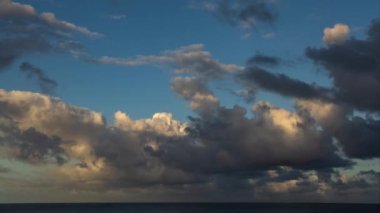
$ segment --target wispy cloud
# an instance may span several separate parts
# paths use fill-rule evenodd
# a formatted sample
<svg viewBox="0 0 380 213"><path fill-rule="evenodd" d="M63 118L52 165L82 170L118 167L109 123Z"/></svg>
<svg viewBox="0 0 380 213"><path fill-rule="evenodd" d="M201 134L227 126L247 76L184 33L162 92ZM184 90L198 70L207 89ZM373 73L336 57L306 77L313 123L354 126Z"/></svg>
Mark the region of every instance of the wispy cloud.
<svg viewBox="0 0 380 213"><path fill-rule="evenodd" d="M241 0L237 1L217 0L219 1L208 1L204 2L201 6L195 7L198 8L203 9L214 15L219 20L232 26L238 27L244 30L250 31L259 25L264 24L273 24L277 18L277 11L274 2L261 0L245 1Z"/></svg>
<svg viewBox="0 0 380 213"><path fill-rule="evenodd" d="M219 77L227 73L233 73L243 69L243 67L233 64L224 64L213 58L210 52L204 50L204 46L201 44L191 44L193 45L184 46L174 50L168 50L156 55L139 55L135 57L125 58L103 56L98 58L86 56L85 60L95 63L107 64L130 67L128 66L159 65L166 65L174 68L177 74L193 74L205 76L212 78Z"/></svg>
<svg viewBox="0 0 380 213"><path fill-rule="evenodd" d="M113 20L122 20L126 18L127 16L124 14L112 14L114 15L109 15L109 18Z"/></svg>
<svg viewBox="0 0 380 213"><path fill-rule="evenodd" d="M20 66L19 69L20 67L21 72L23 72L28 79L33 79L34 77L37 81L40 88L43 93L48 94L53 94L55 89L58 85L58 83L54 80L48 77L43 70L27 62L23 62Z"/></svg>

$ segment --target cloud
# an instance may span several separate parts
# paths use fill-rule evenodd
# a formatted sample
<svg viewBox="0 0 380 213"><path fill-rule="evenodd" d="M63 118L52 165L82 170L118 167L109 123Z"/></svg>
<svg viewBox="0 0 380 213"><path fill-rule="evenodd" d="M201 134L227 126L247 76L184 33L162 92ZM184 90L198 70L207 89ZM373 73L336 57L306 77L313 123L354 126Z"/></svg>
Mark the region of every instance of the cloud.
<svg viewBox="0 0 380 213"><path fill-rule="evenodd" d="M286 96L291 97L295 97L309 99L317 98L326 99L332 99L333 95L333 91L315 84L309 84L300 80L291 78L284 74L275 74L257 66L253 66L248 68L236 75L237 79L243 83L249 93L245 94L247 96L254 96L258 89L262 89L277 93Z"/></svg>
<svg viewBox="0 0 380 213"><path fill-rule="evenodd" d="M0 71L4 71L8 67L17 59L23 55L27 53L46 53L51 51L51 46L48 41L40 37L36 36L33 36L24 38L23 37L17 38L5 38L0 40L0 48L8 51L0 51Z"/></svg>
<svg viewBox="0 0 380 213"><path fill-rule="evenodd" d="M342 43L346 40L350 32L350 29L348 25L344 24L335 24L334 27L330 28L325 28L324 31L323 42L327 45L341 44Z"/></svg>
<svg viewBox="0 0 380 213"><path fill-rule="evenodd" d="M219 20L232 26L236 26L246 30L252 30L260 24L272 24L276 20L277 16L276 10L273 5L267 1L258 0L248 1L242 1L244 0L234 2L225 0L221 0L219 1L212 1L204 3L203 8L216 16Z"/></svg>
<svg viewBox="0 0 380 213"><path fill-rule="evenodd" d="M94 63L109 64L121 66L129 66L158 65L164 64L169 66L175 69L175 73L180 74L194 74L199 76L203 76L209 78L217 78L222 76L227 73L232 73L242 69L243 68L234 64L224 64L212 58L212 56L210 52L203 50L204 46L201 44L191 44L193 45L184 46L174 50L169 50L165 51L160 54L156 55L139 55L133 58L118 58L114 57L104 56L97 58L88 59L89 61Z"/></svg>
<svg viewBox="0 0 380 213"><path fill-rule="evenodd" d="M6 157L12 160L24 161L33 164L41 164L49 162L52 163L63 164L67 158L64 153L62 148L59 146L61 142L60 138L54 136L50 137L42 133L37 131L32 127L22 130L20 129L10 120L2 117L0 127L2 135L0 137L0 146L4 151L1 153Z"/></svg>
<svg viewBox="0 0 380 213"><path fill-rule="evenodd" d="M298 113L293 113L266 103L259 103L254 106L255 118L249 119L245 117L246 111L238 105L231 109L218 107L213 115L206 117L192 118L188 125L172 119L171 113L157 113L151 119L133 120L129 118L127 114L120 112L115 113L115 125L107 125L102 115L96 112L71 106L57 99L35 93L1 91L0 95L1 115L6 125L12 127L12 131L4 127L2 131L6 133L9 143L2 144L16 150L25 147L34 154L33 158L27 153L16 155L22 151L12 152L12 156L31 162L43 162L43 159L67 159L61 162L76 160L81 163L74 165L65 163L61 166L63 171L70 172L85 178L101 178L105 171L112 177L129 180L132 184L137 182L148 183L164 181L159 178L167 177L169 182L196 181L190 177L206 173L266 168L281 165L286 165L304 168L312 168L341 166L348 165L346 160L341 159L333 153L335 149L329 137L318 130L317 126L308 124L308 120ZM135 173L124 173L121 168L127 168ZM190 79L180 79L191 82L196 80ZM170 177L171 171L176 178ZM152 173L158 170L164 173ZM267 155L274 156L268 159ZM144 178L138 176L143 174Z"/></svg>
<svg viewBox="0 0 380 213"><path fill-rule="evenodd" d="M281 167L277 169L269 171L261 177L254 179L250 181L253 186L258 201L267 202L274 199L275 200L286 202L291 202L294 198L299 202L311 200L315 202L325 202L329 200L334 200L334 202L343 202L347 203L358 202L371 202L375 203L379 196L376 188L379 188L379 173L372 171L362 171L357 173L350 177L343 175L338 172L328 172L328 173L312 171L304 172L285 167Z"/></svg>
<svg viewBox="0 0 380 213"><path fill-rule="evenodd" d="M23 62L20 66L20 70L25 74L28 79L35 78L38 82L38 84L42 92L46 94L53 94L55 89L57 86L58 85L56 81L47 77L44 71L37 67L27 62Z"/></svg>
<svg viewBox="0 0 380 213"><path fill-rule="evenodd" d="M1 51L0 56L0 71L4 70L16 60L27 54L38 53L58 52L62 51L59 46L60 42L64 42L67 40L72 40L71 35L73 33L77 33L91 37L98 37L102 35L91 31L84 27L78 26L69 22L57 19L53 13L45 12L40 14L30 5L14 2L10 0L0 0L0 33L1 37L0 42L0 49L8 51Z"/></svg>
<svg viewBox="0 0 380 213"><path fill-rule="evenodd" d="M14 21L22 19L39 24L45 25L49 27L53 28L57 30L70 31L77 32L89 36L93 36L97 37L102 35L91 31L84 27L78 26L72 23L65 21L60 20L56 18L54 14L50 12L45 12L39 15L31 5L23 4L15 2L12 2L12 0L1 0L0 5L2 9L0 11L0 15L4 20L10 21Z"/></svg>
<svg viewBox="0 0 380 213"><path fill-rule="evenodd" d="M109 18L113 20L121 20L126 18L126 15L124 14L113 14L115 15L110 15Z"/></svg>
<svg viewBox="0 0 380 213"><path fill-rule="evenodd" d="M211 116L192 117L189 125L190 142L180 142L162 143L154 153L166 163L175 167L198 173L215 173L230 174L237 171L255 171L283 165L292 166L304 169L345 166L351 164L335 154L335 149L330 136L318 130L318 126L309 122L307 118L298 113L293 113L266 103L257 103L253 108L256 117L250 119L245 117L246 110L239 106L229 109L221 107Z"/></svg>
<svg viewBox="0 0 380 213"><path fill-rule="evenodd" d="M311 59L317 64L323 66L327 72L329 77L333 80L333 87L322 87L315 83L310 84L297 79L291 78L284 74L277 74L267 71L257 65L277 64L275 58L257 55L248 60L249 66L242 71L236 73L236 78L245 86L243 91L250 91L244 95L250 100L259 89L263 89L286 96L307 99L319 99L349 105L357 110L375 112L379 111L380 103L378 96L380 96L380 58L376 47L380 44L379 29L379 20L374 20L369 28L367 40L359 40L354 38L348 39L343 43L331 45L323 48L314 48L308 47L305 52L306 56Z"/></svg>
<svg viewBox="0 0 380 213"><path fill-rule="evenodd" d="M251 100L259 89L263 89L293 98L297 98L296 105L297 110L302 114L317 122L326 134L338 141L345 155L350 158L366 159L379 158L380 145L377 141L380 136L377 132L379 132L379 120L374 114L378 113L380 104L377 97L380 96L380 60L377 48L380 43L379 31L380 27L379 20L374 20L368 30L368 37L364 40L359 40L352 38L339 43L335 40L326 47L322 48L306 48L306 55L317 63L323 66L333 81L333 86L330 88L322 87L316 84L308 84L297 79L293 79L283 74L275 74L257 66L257 63L241 72L236 75L237 79L245 86L243 91L246 91L243 95ZM354 110L360 110L366 115L358 116L354 114ZM337 28L329 32L329 40L333 34L341 27L335 27Z"/></svg>
<svg viewBox="0 0 380 213"><path fill-rule="evenodd" d="M279 65L280 61L280 59L276 57L272 56L265 55L261 54L257 54L249 59L248 59L247 63L250 64L264 65L271 66L275 66Z"/></svg>
<svg viewBox="0 0 380 213"><path fill-rule="evenodd" d="M173 119L170 113L157 113L150 119L132 120L125 113L119 112L115 113L115 124L107 126L104 117L99 113L69 105L58 99L35 93L14 91L10 93L1 89L0 94L1 137L1 156L7 158L22 161L31 164L47 164L56 163L60 165L52 173L56 175L64 176L63 183L76 187L79 179L85 181L92 190L97 187L104 188L127 187L141 185L190 183L198 180L193 175L177 169L168 167L148 154L147 150L153 150L163 141L183 137L186 133L186 125Z"/></svg>
<svg viewBox="0 0 380 213"><path fill-rule="evenodd" d="M366 40L349 39L339 45L333 45L323 48L312 48L310 47L306 49L306 56L325 68L330 78L333 80L334 88L337 92L336 97L359 110L379 111L380 107L380 100L376 97L380 97L380 56L378 53L378 47L380 43L379 24L379 20L374 20L368 31L368 36Z"/></svg>
<svg viewBox="0 0 380 213"><path fill-rule="evenodd" d="M351 158L367 159L380 157L380 143L377 141L380 136L380 121L370 116L365 118L358 116L354 116L350 108L331 103L315 100L296 100L296 106L299 110L307 113L320 124L323 129L337 139L342 147L343 150L346 155Z"/></svg>
<svg viewBox="0 0 380 213"><path fill-rule="evenodd" d="M195 199L202 200L210 195L213 201L226 199L225 194L247 197L256 201L294 201L293 198L305 201L326 200L340 201L343 195L347 195L347 201L362 200L373 200L378 192L378 172L370 171L363 171L349 177L340 174L334 168L352 166L352 161L340 155L333 139L343 123L357 121L346 119L347 111L336 104L297 99L294 113L265 102L258 102L252 107L253 117L247 118L245 109L239 106L228 108L217 105L212 114L202 117L202 111L195 110L199 116L189 118L189 124L175 120L170 113L155 113L152 118L133 120L124 112L116 111L113 124L108 124L100 113L70 105L61 100L37 93L0 90L0 156L15 161L25 162L31 165L31 170L43 167L47 169L43 176L40 170L36 179L26 181L21 178L16 180L0 176L1 182L6 184L12 194L12 186L25 185L21 191L30 193L42 187L47 190L52 190L64 196L80 198L85 194L98 199L124 200L132 192L142 200L174 196L181 200ZM203 79L192 77L178 77L173 80L173 85L180 81L179 86L173 86L176 92L191 103L198 92L211 93ZM336 135L345 153L351 157L360 156L363 152L352 153L340 136Z"/></svg>
<svg viewBox="0 0 380 213"><path fill-rule="evenodd" d="M190 105L191 109L205 116L209 116L209 115L214 113L219 106L219 101L217 97L213 93L213 92L208 89L206 80L201 78L193 77L177 77L172 80L172 87L175 92L180 96L184 98L185 100L190 101Z"/></svg>

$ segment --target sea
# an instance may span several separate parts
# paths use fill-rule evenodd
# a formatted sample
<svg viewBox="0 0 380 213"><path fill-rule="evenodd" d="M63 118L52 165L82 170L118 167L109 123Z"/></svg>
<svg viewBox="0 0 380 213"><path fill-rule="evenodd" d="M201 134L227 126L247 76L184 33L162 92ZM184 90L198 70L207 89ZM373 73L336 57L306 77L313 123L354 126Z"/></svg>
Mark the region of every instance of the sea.
<svg viewBox="0 0 380 213"><path fill-rule="evenodd" d="M246 213L250 212L257 213L341 213L380 213L380 204L336 204L330 203L310 204L304 203L300 204L278 203L60 203L52 204L0 204L0 213L5 213L9 212L14 213L78 213L86 212L97 213L103 212L110 213L206 213L210 212L214 213L225 213L229 212L234 213Z"/></svg>

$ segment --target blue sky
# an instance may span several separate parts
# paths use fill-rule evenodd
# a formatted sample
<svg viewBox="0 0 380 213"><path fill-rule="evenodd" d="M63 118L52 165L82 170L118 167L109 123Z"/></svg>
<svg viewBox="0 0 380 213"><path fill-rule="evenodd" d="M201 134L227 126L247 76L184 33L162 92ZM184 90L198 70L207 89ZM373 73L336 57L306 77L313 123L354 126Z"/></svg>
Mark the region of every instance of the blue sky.
<svg viewBox="0 0 380 213"><path fill-rule="evenodd" d="M62 116L70 109L75 115L67 114L78 120L78 129L83 131L94 128L81 116L90 116L97 125L102 122L96 120L96 111L105 117L104 134L96 139L87 139L87 133L73 133L72 137L63 132L73 132L63 128L58 119L51 130L31 115L27 118L16 117L12 119L21 135L28 131L35 131L49 138L56 137L63 141L85 140L76 144L60 144L56 151L70 163L59 170L74 169L75 161L89 167L90 162L103 162L108 171L119 168L110 154L82 155L74 152L75 147L92 147L89 153L97 153L101 143L89 143L105 137L116 138L109 143L117 143L120 138L114 135L113 128L119 131L138 131L133 137L143 138L142 150L160 151L160 147L168 153L172 150L193 150L199 161L208 160L222 166L216 168L194 168L186 160L176 158L175 154L164 157L154 162L160 162L160 166L178 171L173 180L179 177L184 171L187 177L193 177L189 184L198 181L206 185L194 186L189 194L179 198L186 201L202 200L202 197L194 197L197 191L207 191L207 184L223 185L210 193L215 195L211 200L229 200L223 196L216 196L221 191L222 195L228 192L224 177L215 174L207 177L218 170L235 175L234 171L256 171L258 163L267 161L248 158L244 161L240 157L230 158L223 156L241 149L250 150L244 141L251 137L250 133L239 139L237 135L247 127L232 127L232 133L220 140L241 140L241 147L228 146L220 149L223 157L206 157L201 154L211 150L219 150L218 142L214 142L211 136L203 138L202 134L195 141L208 148L200 152L195 146L174 148L157 142L154 146L151 141L166 136L177 127L170 127L169 133L160 132L165 127L156 127L154 121L147 121L157 112L166 112L174 115L170 125L181 123L178 128L182 128L185 123L201 133L203 132L217 135L228 131L215 130L215 126L207 126L219 121L210 118L232 119L227 121L233 123L236 121L234 116L240 115L235 105L240 106L248 112L241 119L251 124L263 118L261 129L270 118L273 125L291 132L303 125L309 126L300 109L308 111L318 126L309 140L327 136L326 143L316 142L316 147L324 147L335 139L339 145L331 145L331 150L310 151L312 154L320 151L321 156L332 156L325 159L316 159L316 165L330 163L324 172L329 171L335 182L328 182L332 190L322 196L320 194L305 198L307 201L343 201L336 195L340 189L337 183L354 184L362 177L379 178L379 152L366 150L358 154L350 149L360 145L352 145L341 141L350 138L346 135L346 127L365 135L357 140L369 145L364 147L380 147L372 141L378 140L378 110L376 103L358 103L350 97L356 95L338 75L331 58L324 58L317 55L339 48L339 45L349 45L358 41L379 43L368 39L367 32L373 20L379 18L380 0L306 0L196 1L196 0L0 0L6 7L0 9L0 17L6 27L0 28L0 39L13 38L11 30L28 29L28 27L41 26L41 33L53 47L47 52L24 50L3 70L0 61L0 89L5 91L35 91L36 99L25 99L25 103L42 97L58 97L66 107L56 106L54 101L50 105L62 110ZM268 163L274 167L266 168L265 172L274 171L279 175L291 170L300 171L307 180L321 172L313 163L304 164L311 170L300 165L306 162L289 164L283 162L293 162L290 152L297 151L296 153L307 152L308 148L288 148L299 142L309 143L307 137L290 140L292 145L284 146L290 151L280 156L290 156L279 161L282 163ZM223 14L222 3L229 2L230 12L240 7L243 10L251 5L265 5L274 21L263 21L255 14L247 20L240 20L241 17ZM51 165L42 159L53 158L60 164L55 156L37 158L43 166L34 170L34 160L29 166L30 156L18 160L18 157L0 158L0 176L2 167L20 171L26 165L30 174ZM170 183L166 189L158 189L151 186L149 180L140 185L149 184L144 189L154 192L151 197L143 193L136 200L161 200L156 198L163 194L170 200L172 191ZM349 201L373 202L379 195L377 184L366 189L364 196L358 192L349 198ZM101 186L110 190L110 195L105 196L91 194L93 200L130 200L130 196L118 195L106 180L91 173L105 183ZM193 68L191 63L217 67L220 77L208 77L202 71L190 70L187 74L177 71L182 68ZM338 35L333 44L322 41L325 29L336 29L336 24L342 24L350 30L343 35ZM36 83L36 72L57 82L55 91L42 95L41 84ZM247 61L254 56L267 56L280 61L280 64L261 65L259 62L251 68ZM183 47L191 47L191 54L202 54L206 61L176 59L178 52L180 55ZM6 92L9 99L0 100L7 104L1 105L3 111L12 114L18 106L12 105L13 94ZM43 12L53 12L55 20L73 24L76 29L50 22L42 16ZM125 120L114 118L116 111L125 112L135 127L120 127ZM267 188L251 194L253 192L242 192L244 195L252 195L254 200L267 201ZM305 97L301 89L293 89L301 82L305 86L301 87L322 93L315 97ZM254 101L247 101L235 94L253 88ZM33 7L36 14L19 16L27 11L11 11L12 7ZM327 116L324 114L314 115L314 103L318 109L337 109ZM261 68L274 81L269 83L257 79ZM188 134L175 132L176 136L168 141L180 140L189 141ZM64 49L59 46L65 42L74 42L81 47ZM80 31L81 26L102 36L90 36ZM281 80L290 79L288 83L294 86L276 83L275 79L283 74ZM30 69L20 73L20 66L24 61L31 65ZM116 61L140 63L140 57L145 61L138 65L120 65ZM129 193L138 189L139 183L132 188L126 187L122 193ZM375 128L362 130L359 127L375 123ZM349 118L354 112L362 113L357 120ZM278 195L278 201L286 200L286 193ZM125 177L121 173L122 181L135 180L127 175ZM269 178L269 176L251 176L248 182L252 179ZM372 76L368 77L375 86L379 80ZM12 56L14 49L0 49ZM54 109L46 106L44 113L53 113ZM308 47L319 54L306 54ZM118 150L136 150L129 145ZM291 184L291 179L273 184ZM36 201L51 201L45 195ZM17 190L10 188L17 202ZM58 117L65 126L67 117ZM146 128L153 128L155 133L141 133L141 131L154 131ZM244 27L245 21L253 21L253 24ZM379 88L375 88L369 95L377 94ZM81 107L85 112L77 112L75 106ZM187 85L184 79L196 79ZM361 162L354 167L348 161ZM67 200L67 192L58 191ZM379 66L375 67L375 76L378 76ZM40 119L50 123L50 117ZM0 47L8 47L0 40ZM268 135L262 138L264 141L272 137ZM336 150L343 149L343 157ZM302 195L295 195L295 199L302 199ZM200 120L189 120L188 115ZM157 179L165 186L166 180ZM346 173L352 180L345 180ZM239 178L236 184L244 184ZM279 137L286 142L287 136ZM30 78L27 78L25 72L29 72ZM234 162L241 162L233 168ZM201 129L197 124L210 130ZM198 87L195 86L197 80L200 81ZM148 138L155 134L156 139ZM274 129L273 138L278 130ZM199 49L195 45L204 45ZM222 66L231 65L231 69ZM144 130L138 130L142 124ZM114 157L122 161L123 157ZM17 31L17 36L24 37ZM91 192L84 190L83 194Z"/></svg>
<svg viewBox="0 0 380 213"><path fill-rule="evenodd" d="M112 3L105 1L98 1L93 4L88 1L43 1L20 1L34 6L38 12L52 11L60 18L102 33L104 37L97 39L78 38L86 47L91 54L99 56L104 55L123 57L132 57L136 55L148 55L196 43L202 43L208 51L212 53L213 57L225 63L244 65L246 60L255 53L278 55L290 61L305 60L299 65L285 67L275 70L309 82L328 84L329 80L303 57L305 46L322 46L323 29L336 23L346 23L353 29L352 36L362 38L368 23L378 15L378 1L370 0L360 4L356 1L277 1L276 6L280 11L278 23L254 31L250 37L244 38L244 30L219 23L212 15L200 9L202 3L198 1L175 1L165 0L161 2L143 1L116 1ZM127 111L134 118L146 118L158 111L170 111L179 119L184 120L190 112L183 101L177 98L167 85L170 80L168 68L158 68L150 66L128 68L105 65L92 65L81 62L67 55L54 54L50 55L32 55L30 60L49 72L53 79L59 79L59 86L55 95L70 103L103 112L110 120L116 110ZM8 72L0 79L0 83L4 89L38 90L33 83L24 79L16 72ZM223 101L228 105L233 105L237 98L223 93ZM282 105L283 100L263 95L263 97ZM109 17L113 15L126 15L122 20L114 20ZM264 38L264 33L274 33L273 38ZM231 87L228 85L218 85L222 87ZM292 104L286 103L287 108Z"/></svg>

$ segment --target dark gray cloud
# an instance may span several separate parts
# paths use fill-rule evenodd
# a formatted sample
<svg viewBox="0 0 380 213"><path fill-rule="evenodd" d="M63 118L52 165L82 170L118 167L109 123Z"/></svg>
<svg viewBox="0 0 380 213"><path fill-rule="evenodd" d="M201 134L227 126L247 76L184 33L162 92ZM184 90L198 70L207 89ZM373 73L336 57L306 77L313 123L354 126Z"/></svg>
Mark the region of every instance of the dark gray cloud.
<svg viewBox="0 0 380 213"><path fill-rule="evenodd" d="M244 96L252 98L259 89L263 89L286 96L296 98L307 99L312 101L319 100L328 105L333 103L337 109L335 113L329 114L329 118L325 118L319 121L327 134L337 139L341 145L344 152L348 157L353 158L367 159L379 157L380 143L377 141L380 136L379 120L370 115L366 117L354 116L353 110L360 110L378 113L380 108L380 63L380 55L378 49L380 42L380 20L374 20L369 28L367 40L358 40L354 38L349 39L341 43L333 44L323 48L306 48L306 55L325 68L330 76L333 80L333 88L328 88L322 87L315 84L309 84L296 79L291 78L284 74L276 74L259 67L254 64L235 76L245 87L245 91L249 91ZM315 119L315 114L309 118ZM254 56L253 61L258 60Z"/></svg>
<svg viewBox="0 0 380 213"><path fill-rule="evenodd" d="M323 66L326 70L333 81L337 94L336 93L337 98L347 103L360 110L380 111L380 83L380 56L379 52L380 38L379 28L380 22L379 20L374 20L368 30L368 38L364 40L360 40L353 38L345 41L344 43L332 45L324 48L312 48L310 47L306 49L306 56L313 60L314 62Z"/></svg>
<svg viewBox="0 0 380 213"><path fill-rule="evenodd" d="M63 149L59 146L63 143L60 138L55 136L50 137L40 132L33 128L29 128L25 130L22 130L9 118L0 117L0 132L2 133L0 137L0 145L3 149L7 149L6 157L10 159L15 159L21 161L27 162L33 164L40 164L50 162L56 163L60 165L66 162L67 158Z"/></svg>
<svg viewBox="0 0 380 213"><path fill-rule="evenodd" d="M279 65L281 61L278 57L265 55L263 54L257 54L249 59L248 58L247 64L252 65L258 65L271 66L275 66Z"/></svg>
<svg viewBox="0 0 380 213"><path fill-rule="evenodd" d="M237 75L237 79L243 83L252 92L245 95L253 95L258 89L262 89L277 93L285 96L302 98L309 99L315 98L328 99L332 96L333 92L326 88L321 87L315 84L309 84L304 82L300 80L291 78L284 74L275 74L257 66L253 66L245 69L245 70Z"/></svg>
<svg viewBox="0 0 380 213"><path fill-rule="evenodd" d="M46 53L51 50L51 46L49 42L45 39L39 36L32 35L25 37L3 38L0 39L0 49L5 51L0 51L0 72L5 70L17 59L28 53Z"/></svg>
<svg viewBox="0 0 380 213"><path fill-rule="evenodd" d="M358 200L352 194L366 200L378 198L379 174L373 171L360 172L352 177L344 177L335 169L353 166L352 158L365 159L379 157L379 120L352 116L353 110L340 102L342 96L338 87L330 89L291 78L283 74L275 74L256 66L244 69L235 65L223 64L212 58L210 53L203 50L203 45L194 45L156 55L124 58L101 57L92 62L131 66L154 64L169 64L179 74L188 76L174 78L170 84L176 94L187 101L195 114L187 124L174 120L170 113L156 113L152 118L136 120L121 112L115 113L115 123L107 124L103 116L99 113L70 105L58 99L36 93L0 90L0 153L2 157L32 164L47 165L52 169L39 186L74 190L76 195L86 191L93 193L125 195L128 189L133 189L157 196L197 200L211 199L231 201L230 196L240 202L242 197L248 201L282 201L286 200L311 201L322 201L326 198ZM88 35L92 33L80 27L70 28L50 14L38 15L30 7L1 0L0 15L5 20L0 27L13 36L0 41L0 46L10 50L6 53L0 53L0 69L4 69L26 54L52 52L68 52L82 59L94 59L83 51L83 46L58 32L78 32ZM252 110L253 117L247 116L247 109L237 105L231 108L221 106L218 99L208 85L209 80L217 79L238 72L238 77L251 95L258 89L265 89L285 96L302 98L305 103L297 106L293 112L262 102L255 103ZM243 1L235 2L219 1L215 10L228 23L234 26L244 24L249 27L255 27L255 23L272 23L275 19L275 14L265 1ZM28 76L36 78L44 91L51 91L56 85L42 70L28 63L23 63L20 68ZM274 58L258 55L251 60L255 64L278 64ZM371 79L379 71L367 57L363 66ZM376 22L368 33L369 38L357 45L378 39ZM324 58L314 54L322 61L331 64L330 57ZM351 71L355 74L363 72L353 66ZM12 12L3 9L4 5L13 8ZM31 24L37 28L26 28ZM321 105L313 105L315 100ZM341 65L346 69L352 66ZM343 154L338 151L341 145ZM327 48L338 48L333 45Z"/></svg>
<svg viewBox="0 0 380 213"><path fill-rule="evenodd" d="M249 119L245 117L246 111L243 107L236 106L232 109L223 108L223 107L218 108L213 117L205 117L191 118L191 124L188 130L191 137L186 139L184 142L174 141L160 144L159 149L155 150L155 155L160 158L169 165L189 171L201 173L225 173L241 171L267 169L281 165L291 166L306 169L347 166L350 162L341 158L335 154L336 148L332 143L332 137L324 132L319 131L317 127L308 121L308 119L304 119L298 114L291 114L286 111L264 103L260 103L255 108L255 118Z"/></svg>
<svg viewBox="0 0 380 213"><path fill-rule="evenodd" d="M25 74L28 79L33 79L34 77L37 81L40 88L43 93L48 94L53 94L55 89L58 85L58 84L55 80L51 79L47 76L43 70L27 62L23 62L20 66L20 70Z"/></svg>
<svg viewBox="0 0 380 213"><path fill-rule="evenodd" d="M221 0L219 1L210 2L206 4L206 9L210 11L215 13L216 17L220 20L230 25L235 26L241 27L249 30L253 28L258 24L262 23L267 24L271 24L275 21L277 17L277 13L273 5L267 1L259 0L243 0L235 1Z"/></svg>
<svg viewBox="0 0 380 213"><path fill-rule="evenodd" d="M364 159L380 157L380 144L379 140L380 136L380 120L376 120L369 118L353 117L353 118L345 120L341 128L337 129L337 134L336 132L337 139L341 142L344 151L349 157L354 158L359 158Z"/></svg>
<svg viewBox="0 0 380 213"><path fill-rule="evenodd" d="M374 20L368 30L368 37L364 40L360 40L353 38L347 40L342 43L330 45L323 48L314 48L308 47L306 50L306 56L324 67L333 81L333 88L327 88L313 84L309 84L297 79L291 78L284 74L275 74L257 66L259 65L276 65L278 62L275 57L268 57L264 55L256 55L248 60L248 68L236 75L239 80L245 85L245 91L250 91L244 96L249 97L254 96L258 89L262 89L277 93L285 96L310 99L321 99L343 104L347 104L359 110L379 111L380 107L380 89L380 55L378 49L380 42L379 28L380 20Z"/></svg>
<svg viewBox="0 0 380 213"><path fill-rule="evenodd" d="M334 104L327 102L322 102L313 100L315 101L298 101L296 108L305 114L304 116L308 116L318 122L324 130L328 134L337 139L345 154L350 158L368 159L380 157L380 145L379 141L380 133L380 121L371 115L361 116L354 115L352 108L341 104Z"/></svg>
<svg viewBox="0 0 380 213"><path fill-rule="evenodd" d="M162 196L182 200L217 201L230 200L226 195L234 195L237 201L244 199L248 201L293 201L297 199L304 201L338 200L339 196L346 194L352 200L358 199L349 195L350 191L364 200L370 200L369 195L377 195L377 172L362 172L351 178L344 177L336 172L335 168L351 166L353 162L337 153L338 147L334 145L331 131L335 131L335 124L331 122L340 120L327 115L321 106L307 108L305 104L311 104L309 99L293 113L264 102L256 103L253 110L255 117L246 118L246 110L239 106L229 109L218 105L208 117L202 116L191 117L188 125L175 120L167 113L157 113L150 119L133 120L124 113L120 112L115 113L115 123L107 125L101 114L67 104L58 99L35 93L0 90L0 155L4 157L32 164L49 164L50 173L44 177L44 187L50 187L49 182L57 189L61 187L66 190L74 189L79 193L89 192L107 194L117 189L120 197L136 189L155 194L152 199ZM178 91L197 90L210 92L203 80L199 85L191 80ZM314 109L321 109L324 113L319 113L325 120L320 120ZM332 111L333 115L346 115L346 112ZM38 190L39 182L31 182ZM145 199L147 195L138 195Z"/></svg>

